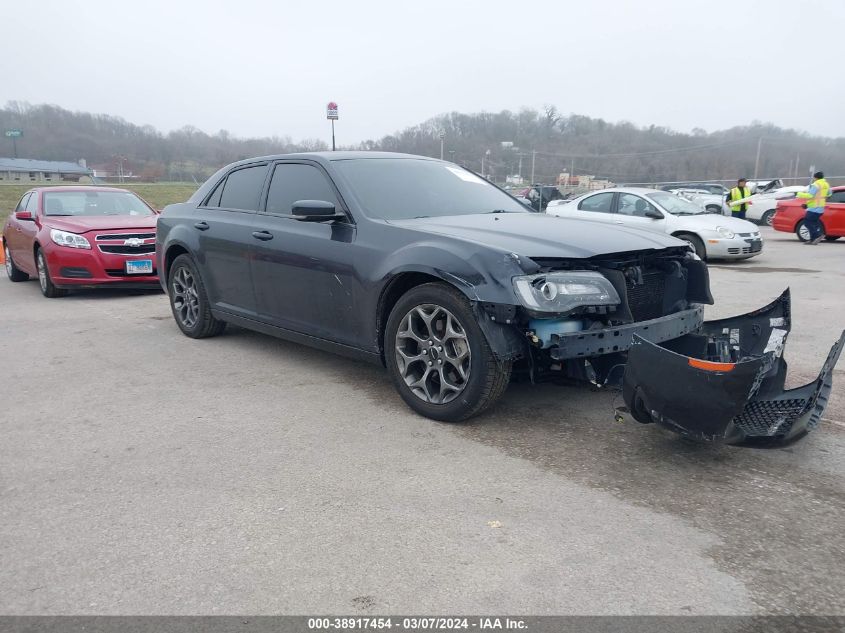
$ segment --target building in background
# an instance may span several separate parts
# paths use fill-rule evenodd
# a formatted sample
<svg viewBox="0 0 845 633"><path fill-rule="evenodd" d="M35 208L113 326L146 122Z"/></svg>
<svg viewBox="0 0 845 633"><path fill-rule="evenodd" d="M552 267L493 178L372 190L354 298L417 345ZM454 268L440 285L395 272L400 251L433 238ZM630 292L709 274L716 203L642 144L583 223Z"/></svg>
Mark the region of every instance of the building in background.
<svg viewBox="0 0 845 633"><path fill-rule="evenodd" d="M53 182L93 182L93 171L88 168L84 159L77 163L66 161L51 161L17 158L0 158L0 183Z"/></svg>

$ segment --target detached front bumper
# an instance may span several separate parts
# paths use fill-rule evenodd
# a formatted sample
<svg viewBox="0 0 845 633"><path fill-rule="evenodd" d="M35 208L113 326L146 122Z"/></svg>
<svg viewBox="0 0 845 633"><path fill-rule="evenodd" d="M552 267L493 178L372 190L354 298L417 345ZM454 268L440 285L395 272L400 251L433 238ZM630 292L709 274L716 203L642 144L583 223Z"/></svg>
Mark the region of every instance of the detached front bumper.
<svg viewBox="0 0 845 633"><path fill-rule="evenodd" d="M635 419L644 423L655 422L681 434L698 439L736 444L761 444L788 443L801 437L817 426L826 407L831 389L833 371L845 343L845 331L834 344L817 378L812 382L794 389L784 389L787 366L782 353L791 327L790 295L788 289L776 301L756 311L732 318L705 322L698 331L660 344L635 335L629 351L623 379L623 395L628 410Z"/></svg>

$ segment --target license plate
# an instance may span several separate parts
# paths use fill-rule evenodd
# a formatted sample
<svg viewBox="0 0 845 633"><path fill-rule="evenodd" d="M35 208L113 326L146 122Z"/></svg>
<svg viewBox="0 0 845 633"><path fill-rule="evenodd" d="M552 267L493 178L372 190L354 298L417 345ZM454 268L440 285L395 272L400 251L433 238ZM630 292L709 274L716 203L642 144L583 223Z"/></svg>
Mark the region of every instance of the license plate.
<svg viewBox="0 0 845 633"><path fill-rule="evenodd" d="M130 260L125 262L126 270L126 274L152 274L153 270L153 264L152 260Z"/></svg>

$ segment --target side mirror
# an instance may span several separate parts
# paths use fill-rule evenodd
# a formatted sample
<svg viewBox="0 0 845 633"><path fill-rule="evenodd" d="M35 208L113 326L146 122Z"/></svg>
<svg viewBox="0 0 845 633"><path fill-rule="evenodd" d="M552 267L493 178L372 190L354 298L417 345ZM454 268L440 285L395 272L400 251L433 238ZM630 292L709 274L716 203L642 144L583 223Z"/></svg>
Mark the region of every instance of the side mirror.
<svg viewBox="0 0 845 633"><path fill-rule="evenodd" d="M652 209L645 212L645 217L647 217L653 219L663 219L663 214L656 210Z"/></svg>
<svg viewBox="0 0 845 633"><path fill-rule="evenodd" d="M22 221L34 221L34 218L31 212L27 211L16 211L15 214L15 219Z"/></svg>
<svg viewBox="0 0 845 633"><path fill-rule="evenodd" d="M337 212L334 204L330 202L319 200L300 200L293 203L291 212L294 219L307 222L321 222L341 220L346 218L345 214Z"/></svg>

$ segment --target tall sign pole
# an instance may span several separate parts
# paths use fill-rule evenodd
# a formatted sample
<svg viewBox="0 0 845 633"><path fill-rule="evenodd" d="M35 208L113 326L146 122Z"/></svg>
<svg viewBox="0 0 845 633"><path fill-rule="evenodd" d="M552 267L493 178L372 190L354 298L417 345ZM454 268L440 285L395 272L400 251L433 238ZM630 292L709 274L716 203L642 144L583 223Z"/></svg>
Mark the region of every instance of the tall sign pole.
<svg viewBox="0 0 845 633"><path fill-rule="evenodd" d="M6 129L5 132L5 136L12 139L13 145L13 149L14 157L17 158L17 144L16 146L17 139L23 136L23 131L20 129Z"/></svg>
<svg viewBox="0 0 845 633"><path fill-rule="evenodd" d="M440 142L440 160L444 160L444 146L445 132L441 131L439 134Z"/></svg>
<svg viewBox="0 0 845 633"><path fill-rule="evenodd" d="M336 151L335 136L335 132L334 123L338 118L338 104L334 102L329 102L327 105L327 119L331 121L332 131L332 151Z"/></svg>

